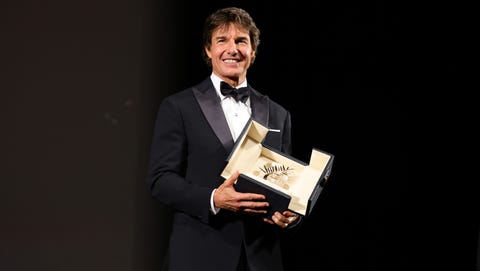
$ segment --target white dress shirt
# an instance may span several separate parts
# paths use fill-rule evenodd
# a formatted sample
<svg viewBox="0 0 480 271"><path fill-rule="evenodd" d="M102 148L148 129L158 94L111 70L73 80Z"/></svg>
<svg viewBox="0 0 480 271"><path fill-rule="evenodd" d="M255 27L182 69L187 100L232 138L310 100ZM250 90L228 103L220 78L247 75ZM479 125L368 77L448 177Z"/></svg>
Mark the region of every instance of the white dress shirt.
<svg viewBox="0 0 480 271"><path fill-rule="evenodd" d="M221 100L221 104L224 113L234 141L236 141L241 132L251 116L250 97L244 102L237 101L232 97L228 97L223 95L220 90L220 84L222 80L219 77L212 73L210 77L216 90L217 94ZM216 190L215 188L212 192L210 200L211 209L214 214L218 213L221 208L215 208L213 200L213 196ZM246 80L236 87L238 88L247 86L247 80Z"/></svg>
<svg viewBox="0 0 480 271"><path fill-rule="evenodd" d="M219 77L212 73L211 78L212 81L217 93L221 100L221 105L223 109L226 119L234 140L235 142L238 137L251 116L250 99L249 97L244 103L236 100L232 97L223 95L220 90L220 84L222 80ZM247 80L246 80L236 87L238 88L247 86Z"/></svg>

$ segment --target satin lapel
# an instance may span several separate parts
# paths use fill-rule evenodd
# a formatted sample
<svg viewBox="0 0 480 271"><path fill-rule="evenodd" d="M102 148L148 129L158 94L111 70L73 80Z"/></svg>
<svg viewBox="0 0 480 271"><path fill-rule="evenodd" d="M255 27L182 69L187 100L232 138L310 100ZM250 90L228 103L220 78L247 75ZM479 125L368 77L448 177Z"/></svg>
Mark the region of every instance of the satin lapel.
<svg viewBox="0 0 480 271"><path fill-rule="evenodd" d="M198 102L203 113L214 132L228 153L233 147L234 142L222 109L219 98L217 96L214 88L212 87L201 91L194 87L193 92Z"/></svg>
<svg viewBox="0 0 480 271"><path fill-rule="evenodd" d="M267 127L269 127L268 123L269 115L269 111L268 96L259 94L258 92L252 89L251 93L250 100L252 111L252 117L253 119Z"/></svg>

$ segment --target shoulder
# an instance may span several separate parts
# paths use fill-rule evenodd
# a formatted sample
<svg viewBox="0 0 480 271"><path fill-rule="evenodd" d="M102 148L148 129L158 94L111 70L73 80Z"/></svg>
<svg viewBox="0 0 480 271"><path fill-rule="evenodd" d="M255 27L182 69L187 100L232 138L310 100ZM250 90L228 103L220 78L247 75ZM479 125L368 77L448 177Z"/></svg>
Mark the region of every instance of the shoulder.
<svg viewBox="0 0 480 271"><path fill-rule="evenodd" d="M277 102L269 98L268 98L270 103L270 107L276 110L284 112L289 114L288 108L287 110L284 106Z"/></svg>
<svg viewBox="0 0 480 271"><path fill-rule="evenodd" d="M213 86L209 78L208 78L203 81L195 85L182 89L167 96L162 100L162 103L175 103L173 104L180 103L191 102L195 101L195 93L193 92L201 91L199 92L204 92L206 91Z"/></svg>
<svg viewBox="0 0 480 271"><path fill-rule="evenodd" d="M262 100L268 103L268 106L270 110L273 110L279 112L284 112L285 114L289 114L289 110L284 106L275 100L259 91L251 87L251 90L254 96L255 95L260 99L258 100Z"/></svg>

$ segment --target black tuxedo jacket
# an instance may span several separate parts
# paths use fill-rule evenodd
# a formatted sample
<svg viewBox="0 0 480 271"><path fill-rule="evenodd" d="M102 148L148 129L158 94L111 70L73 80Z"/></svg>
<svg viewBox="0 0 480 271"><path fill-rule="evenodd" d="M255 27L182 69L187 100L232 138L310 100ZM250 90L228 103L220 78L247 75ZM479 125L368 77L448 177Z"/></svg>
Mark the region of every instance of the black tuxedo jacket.
<svg viewBox="0 0 480 271"><path fill-rule="evenodd" d="M165 260L169 270L180 271L184 270L235 271L243 247L249 263L258 270L283 270L279 240L279 228L264 222L259 217L243 215L224 210L215 215L210 212L210 199L213 189L219 186L224 180L220 175L227 163L227 158L233 147L234 143L217 94L210 79L210 77L197 85L167 97L160 104L155 124L151 148L147 184L152 196L167 205L172 207L174 212L172 229L167 256ZM291 133L291 114L284 108L252 88L250 99L252 111L252 118L269 128L277 130L269 132L263 143L286 153L290 153Z"/></svg>

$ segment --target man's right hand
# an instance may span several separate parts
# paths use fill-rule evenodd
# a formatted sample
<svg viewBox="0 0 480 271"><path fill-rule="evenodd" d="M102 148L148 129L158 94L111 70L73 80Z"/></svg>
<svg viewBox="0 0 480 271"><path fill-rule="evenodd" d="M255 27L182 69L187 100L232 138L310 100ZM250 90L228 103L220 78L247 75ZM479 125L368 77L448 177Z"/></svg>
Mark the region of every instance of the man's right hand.
<svg viewBox="0 0 480 271"><path fill-rule="evenodd" d="M239 172L235 171L232 175L221 184L216 190L213 197L215 207L228 210L235 212L241 212L255 214L263 214L267 213L267 209L269 205L264 195L261 194L237 192L234 187L235 182L239 176Z"/></svg>

